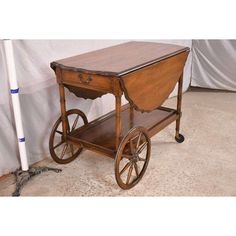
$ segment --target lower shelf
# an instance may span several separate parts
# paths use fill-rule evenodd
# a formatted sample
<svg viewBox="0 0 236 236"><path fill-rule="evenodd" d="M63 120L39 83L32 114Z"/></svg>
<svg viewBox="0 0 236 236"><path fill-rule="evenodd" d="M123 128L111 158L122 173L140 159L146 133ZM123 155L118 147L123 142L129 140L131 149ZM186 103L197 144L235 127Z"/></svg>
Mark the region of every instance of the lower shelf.
<svg viewBox="0 0 236 236"><path fill-rule="evenodd" d="M114 157L116 152L115 143L115 110L91 122L76 130L68 136L68 140L74 143L78 143L82 144L85 148L99 152L109 156ZM141 126L145 127L148 131L150 137L151 137L164 128L172 122L176 120L178 117L176 110L168 108L161 107L151 112L147 113L142 113L134 110L133 123L130 114L130 108L129 104L125 104L127 105L122 106L121 113L122 131L121 138L133 127L137 126Z"/></svg>

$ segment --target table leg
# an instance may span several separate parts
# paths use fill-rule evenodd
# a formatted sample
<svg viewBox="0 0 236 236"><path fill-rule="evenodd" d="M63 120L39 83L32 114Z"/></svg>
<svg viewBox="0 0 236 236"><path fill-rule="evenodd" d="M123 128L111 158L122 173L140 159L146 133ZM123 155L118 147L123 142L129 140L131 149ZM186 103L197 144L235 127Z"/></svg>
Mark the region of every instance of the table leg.
<svg viewBox="0 0 236 236"><path fill-rule="evenodd" d="M117 151L120 143L121 129L121 96L116 96L116 132L115 139L116 149Z"/></svg>
<svg viewBox="0 0 236 236"><path fill-rule="evenodd" d="M180 125L181 113L182 97L182 93L183 79L183 74L182 74L179 80L178 84L178 88L177 103L177 114L179 115L177 120L176 121L176 136L175 136L178 140L179 136Z"/></svg>
<svg viewBox="0 0 236 236"><path fill-rule="evenodd" d="M65 90L63 84L59 84L60 101L61 111L62 125L63 133L63 137L66 141L67 129L67 122L66 111L65 96Z"/></svg>
<svg viewBox="0 0 236 236"><path fill-rule="evenodd" d="M133 127L134 123L134 109L132 105L130 105L130 129Z"/></svg>

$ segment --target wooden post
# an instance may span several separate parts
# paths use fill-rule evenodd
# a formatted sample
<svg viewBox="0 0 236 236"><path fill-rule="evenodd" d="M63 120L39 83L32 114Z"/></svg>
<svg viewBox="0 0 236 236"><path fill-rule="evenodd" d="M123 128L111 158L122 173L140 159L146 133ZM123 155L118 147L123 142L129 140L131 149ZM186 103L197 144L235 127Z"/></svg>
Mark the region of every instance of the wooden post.
<svg viewBox="0 0 236 236"><path fill-rule="evenodd" d="M116 149L117 151L120 143L121 129L121 96L119 95L120 96L116 96L116 132L115 139Z"/></svg>
<svg viewBox="0 0 236 236"><path fill-rule="evenodd" d="M132 105L130 105L130 129L133 127L134 123L134 109Z"/></svg>
<svg viewBox="0 0 236 236"><path fill-rule="evenodd" d="M63 136L64 140L66 140L67 130L67 123L66 110L65 97L65 93L64 86L61 82L59 85L60 100L61 110L62 126L63 132Z"/></svg>
<svg viewBox="0 0 236 236"><path fill-rule="evenodd" d="M178 86L177 104L177 111L178 117L176 121L176 137L179 138L180 123L181 115L182 98L182 94L183 80L183 75L182 73L179 79Z"/></svg>

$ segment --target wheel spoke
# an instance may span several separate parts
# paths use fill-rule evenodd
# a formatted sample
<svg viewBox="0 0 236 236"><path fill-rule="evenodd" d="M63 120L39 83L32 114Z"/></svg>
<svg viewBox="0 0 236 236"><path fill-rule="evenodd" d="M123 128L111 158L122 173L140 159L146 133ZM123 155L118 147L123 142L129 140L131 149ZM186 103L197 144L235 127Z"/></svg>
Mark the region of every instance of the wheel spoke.
<svg viewBox="0 0 236 236"><path fill-rule="evenodd" d="M145 142L139 147L138 152L139 155L144 149L147 145L147 142Z"/></svg>
<svg viewBox="0 0 236 236"><path fill-rule="evenodd" d="M138 149L138 147L139 147L142 134L141 132L138 137L138 140L136 145L136 149Z"/></svg>
<svg viewBox="0 0 236 236"><path fill-rule="evenodd" d="M135 171L137 178L139 176L139 172L137 163L135 161L134 165Z"/></svg>
<svg viewBox="0 0 236 236"><path fill-rule="evenodd" d="M68 144L66 144L63 149L61 154L60 159L63 159L64 156L68 147Z"/></svg>
<svg viewBox="0 0 236 236"><path fill-rule="evenodd" d="M127 167L128 169L131 164L131 162L130 162L128 163L127 163L121 171L120 174L121 176L127 169Z"/></svg>
<svg viewBox="0 0 236 236"><path fill-rule="evenodd" d="M74 149L73 144L70 144L70 148L72 156L74 155Z"/></svg>
<svg viewBox="0 0 236 236"><path fill-rule="evenodd" d="M134 148L133 141L131 138L130 140L129 143L130 141L130 146L131 154L134 154L135 152Z"/></svg>
<svg viewBox="0 0 236 236"><path fill-rule="evenodd" d="M57 145L56 144L53 148L55 149L60 146L60 145L64 143L64 141L59 142Z"/></svg>
<svg viewBox="0 0 236 236"><path fill-rule="evenodd" d="M122 154L122 157L130 160L133 156L134 155Z"/></svg>
<svg viewBox="0 0 236 236"><path fill-rule="evenodd" d="M139 160L140 161L144 161L145 163L146 159L144 158L139 157L138 161Z"/></svg>
<svg viewBox="0 0 236 236"><path fill-rule="evenodd" d="M56 130L56 133L58 133L62 135L64 133L61 131Z"/></svg>
<svg viewBox="0 0 236 236"><path fill-rule="evenodd" d="M132 174L133 168L133 163L129 169L129 171L127 177L126 184L129 184L130 179Z"/></svg>
<svg viewBox="0 0 236 236"><path fill-rule="evenodd" d="M79 116L78 114L73 124L71 131L73 131L75 128L78 122Z"/></svg>

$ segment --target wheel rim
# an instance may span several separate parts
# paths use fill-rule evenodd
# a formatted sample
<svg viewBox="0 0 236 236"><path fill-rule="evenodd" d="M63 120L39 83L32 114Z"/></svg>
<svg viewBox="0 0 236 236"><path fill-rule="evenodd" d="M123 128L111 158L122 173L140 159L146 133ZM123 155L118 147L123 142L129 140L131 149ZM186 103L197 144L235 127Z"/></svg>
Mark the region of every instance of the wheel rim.
<svg viewBox="0 0 236 236"><path fill-rule="evenodd" d="M149 159L150 159L151 145L150 139L146 130L142 127L136 127L131 129L127 135L122 140L118 149L115 161L115 172L116 180L119 186L123 189L129 189L133 187L140 181L144 174L148 165Z"/></svg>
<svg viewBox="0 0 236 236"><path fill-rule="evenodd" d="M72 144L67 143L63 140L62 131L62 121L61 116L56 122L53 127L51 133L49 141L49 147L50 153L54 161L61 164L65 164L70 162L74 160L81 152L83 147L79 147ZM66 115L68 122L69 127L68 128L69 131L68 134L75 130L83 125L88 123L87 119L84 113L81 111L77 109L73 109L66 112Z"/></svg>

